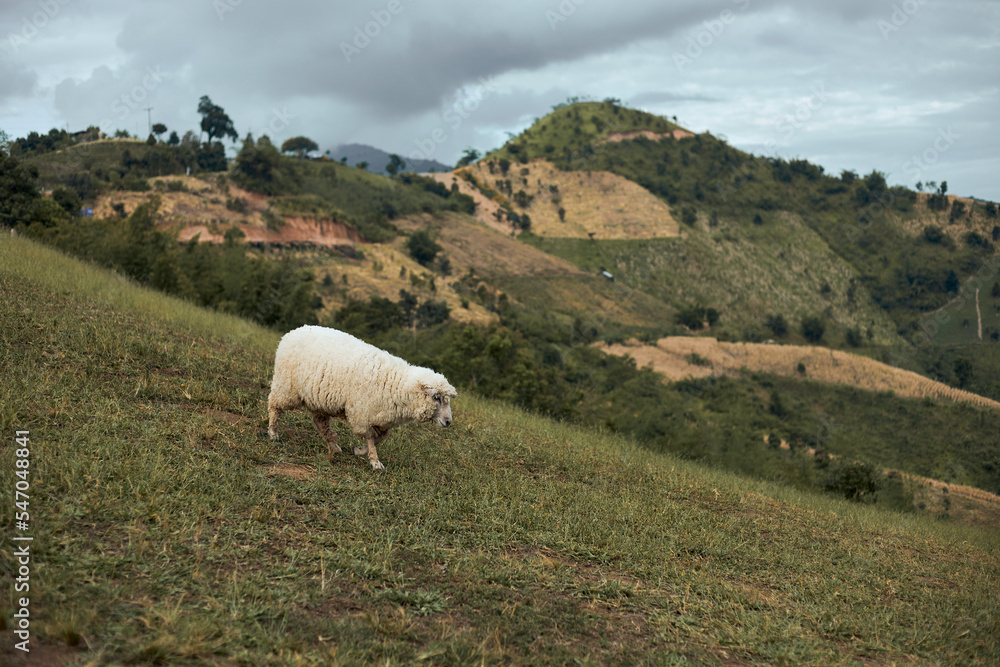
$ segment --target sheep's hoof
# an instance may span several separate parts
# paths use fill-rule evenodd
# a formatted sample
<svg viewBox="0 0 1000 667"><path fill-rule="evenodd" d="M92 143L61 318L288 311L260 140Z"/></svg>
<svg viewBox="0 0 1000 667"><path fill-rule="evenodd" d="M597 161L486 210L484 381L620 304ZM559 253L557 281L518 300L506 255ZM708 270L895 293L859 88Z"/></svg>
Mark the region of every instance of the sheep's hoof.
<svg viewBox="0 0 1000 667"><path fill-rule="evenodd" d="M278 434L278 433L268 431L268 436L271 441L278 441L280 438Z"/></svg>
<svg viewBox="0 0 1000 667"><path fill-rule="evenodd" d="M376 461L371 463L372 466L374 471L385 471L385 467L380 461Z"/></svg>
<svg viewBox="0 0 1000 667"><path fill-rule="evenodd" d="M354 454L358 456L366 456L368 453L368 445L361 446L357 446L353 448Z"/></svg>

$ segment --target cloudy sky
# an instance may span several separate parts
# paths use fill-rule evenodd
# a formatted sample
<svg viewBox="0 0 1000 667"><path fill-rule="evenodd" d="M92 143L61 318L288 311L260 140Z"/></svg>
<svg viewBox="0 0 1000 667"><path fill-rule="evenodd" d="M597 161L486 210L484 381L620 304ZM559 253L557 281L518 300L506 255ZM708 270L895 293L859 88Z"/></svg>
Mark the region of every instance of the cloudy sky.
<svg viewBox="0 0 1000 667"><path fill-rule="evenodd" d="M277 143L296 135L310 136L326 151L341 143L368 143L391 152L454 163L467 146L489 151L570 96L619 99L634 107L677 118L687 128L726 136L732 145L755 153L806 158L830 170L884 171L892 184L947 180L952 193L1000 200L1000 2L933 0L730 0L712 1L508 0L499 4L450 1L379 0L361 2L226 0L4 0L0 8L0 128L13 138L56 127L123 129L146 136L149 116L181 134L198 126L197 102L206 93L232 117L239 133L268 134Z"/></svg>

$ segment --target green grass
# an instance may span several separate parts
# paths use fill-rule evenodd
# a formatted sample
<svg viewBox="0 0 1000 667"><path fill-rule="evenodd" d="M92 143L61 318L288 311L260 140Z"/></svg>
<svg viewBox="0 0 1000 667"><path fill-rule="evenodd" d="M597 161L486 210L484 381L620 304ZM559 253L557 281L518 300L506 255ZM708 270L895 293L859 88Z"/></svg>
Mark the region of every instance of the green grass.
<svg viewBox="0 0 1000 667"><path fill-rule="evenodd" d="M502 147L484 156L484 160L507 158L514 161L538 158L565 158L574 159L582 157L581 151L611 134L642 130L660 133L670 132L680 127L661 117L634 109L625 108L609 102L579 102L555 109Z"/></svg>
<svg viewBox="0 0 1000 667"><path fill-rule="evenodd" d="M1000 561L997 535L805 495L698 467L644 450L628 440L562 425L466 394L456 399L453 428L402 427L379 448L388 473L375 475L364 460L344 454L330 464L306 414L287 415L280 445L266 440L264 407L277 334L150 292L26 241L0 238L1 416L6 433L31 430L32 641L50 645L77 644L77 663L310 664L567 664L720 664L993 663L998 659ZM0 449L5 493L12 489L12 447ZM306 479L267 473L277 463L314 472ZM6 586L0 613L10 627L14 592ZM0 546L5 579L11 581L11 541ZM10 631L2 632L5 664L16 664ZM0 520L11 526L12 504L4 502Z"/></svg>
<svg viewBox="0 0 1000 667"><path fill-rule="evenodd" d="M61 178L73 173L102 169L106 170L120 166L123 153L126 149L136 156L140 156L148 150L144 141L136 140L109 140L77 144L61 150L27 156L24 160L24 164L37 166L39 173L39 179L42 184L48 187L59 184Z"/></svg>

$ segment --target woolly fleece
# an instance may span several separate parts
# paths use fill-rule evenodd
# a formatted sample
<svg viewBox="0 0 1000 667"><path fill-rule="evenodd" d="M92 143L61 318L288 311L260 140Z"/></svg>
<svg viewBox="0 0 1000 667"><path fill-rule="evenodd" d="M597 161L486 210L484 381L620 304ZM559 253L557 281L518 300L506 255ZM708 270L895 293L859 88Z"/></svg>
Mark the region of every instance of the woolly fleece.
<svg viewBox="0 0 1000 667"><path fill-rule="evenodd" d="M430 369L411 365L407 362L342 331L318 326L303 326L286 334L280 341L275 356L275 366L268 403L270 437L277 438L275 427L281 412L304 406L312 413L322 436L329 442L332 451L338 451L336 436L326 429L328 417L344 417L353 433L367 442L371 449L384 438L388 429L404 423L437 420L443 427L451 423L449 400L456 395L456 390L444 376ZM377 470L377 458L371 450L369 457ZM355 453L363 454L366 448L356 448Z"/></svg>

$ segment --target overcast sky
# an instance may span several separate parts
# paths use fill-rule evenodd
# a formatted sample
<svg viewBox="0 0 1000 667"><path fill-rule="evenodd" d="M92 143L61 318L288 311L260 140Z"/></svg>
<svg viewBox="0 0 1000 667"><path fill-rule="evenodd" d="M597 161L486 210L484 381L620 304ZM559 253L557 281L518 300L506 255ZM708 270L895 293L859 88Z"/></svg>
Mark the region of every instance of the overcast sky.
<svg viewBox="0 0 1000 667"><path fill-rule="evenodd" d="M642 1L578 0L487 3L399 0L365 2L222 0L3 0L0 10L0 127L13 137L57 127L123 129L146 136L149 116L181 134L198 128L197 99L207 94L231 116L241 136L268 134L276 144L296 135L310 136L326 151L341 143L367 143L404 156L424 156L453 164L466 148L493 149L569 96L619 98L630 106L673 117L692 131L725 135L733 146L759 154L806 158L830 170L885 171L891 184L948 180L950 193L1000 200L1000 2L956 0L799 0Z"/></svg>

